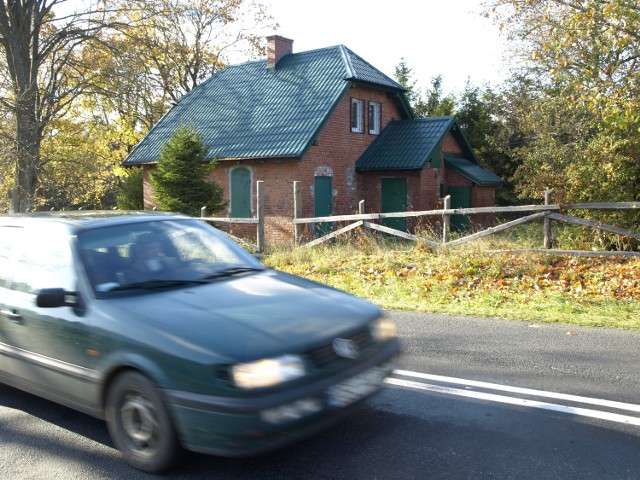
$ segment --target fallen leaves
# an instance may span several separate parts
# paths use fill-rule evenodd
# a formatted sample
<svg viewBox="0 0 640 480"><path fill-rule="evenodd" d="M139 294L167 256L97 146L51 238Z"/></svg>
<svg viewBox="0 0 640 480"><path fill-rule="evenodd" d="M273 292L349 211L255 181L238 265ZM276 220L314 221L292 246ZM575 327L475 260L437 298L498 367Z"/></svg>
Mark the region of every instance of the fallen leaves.
<svg viewBox="0 0 640 480"><path fill-rule="evenodd" d="M543 254L519 255L505 253L491 255L480 252L463 251L435 254L425 249L416 249L399 252L389 251L375 254L358 252L332 257L329 249L320 257L310 258L306 261L271 266L345 289L359 295L376 298L383 296L399 299L406 298L415 299L420 298L429 303L458 303L479 302L494 306L514 304L535 304L550 296L566 298L568 304L588 306L594 302L617 300L640 301L640 258L555 256Z"/></svg>

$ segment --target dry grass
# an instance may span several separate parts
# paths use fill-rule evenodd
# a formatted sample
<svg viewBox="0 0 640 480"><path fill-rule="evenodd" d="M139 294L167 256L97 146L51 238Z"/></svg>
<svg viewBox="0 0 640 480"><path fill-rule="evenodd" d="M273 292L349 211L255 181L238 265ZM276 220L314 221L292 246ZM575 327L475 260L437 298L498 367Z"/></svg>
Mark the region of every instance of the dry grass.
<svg viewBox="0 0 640 480"><path fill-rule="evenodd" d="M640 258L585 258L534 253L519 255L509 253L489 254L488 250L535 248L538 239L529 242L507 237L489 237L459 247L443 250L432 250L423 243L402 242L366 235L359 230L337 242L310 248L282 246L267 251L264 262L269 266L321 282L368 299L386 309L496 317L542 322L559 322L583 325L638 329L640 325Z"/></svg>

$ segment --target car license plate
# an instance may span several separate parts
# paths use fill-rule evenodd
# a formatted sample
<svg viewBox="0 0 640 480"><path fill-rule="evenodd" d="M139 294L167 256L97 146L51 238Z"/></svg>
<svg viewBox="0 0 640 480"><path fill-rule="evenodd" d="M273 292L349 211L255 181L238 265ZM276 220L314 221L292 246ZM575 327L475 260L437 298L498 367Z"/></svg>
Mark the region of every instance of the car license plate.
<svg viewBox="0 0 640 480"><path fill-rule="evenodd" d="M333 386L327 390L327 401L330 406L335 408L344 407L377 391L381 386L385 378L388 374L389 370L386 366L378 366L357 375L347 380Z"/></svg>

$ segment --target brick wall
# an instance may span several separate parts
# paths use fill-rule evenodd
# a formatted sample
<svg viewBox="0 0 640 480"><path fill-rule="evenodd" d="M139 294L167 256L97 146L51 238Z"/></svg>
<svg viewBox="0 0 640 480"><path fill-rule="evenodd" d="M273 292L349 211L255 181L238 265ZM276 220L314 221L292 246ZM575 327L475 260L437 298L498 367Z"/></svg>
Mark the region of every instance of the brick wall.
<svg viewBox="0 0 640 480"><path fill-rule="evenodd" d="M154 205L152 198L153 196L153 188L150 182L149 173L155 167L147 165L143 165L143 204L145 209L153 209Z"/></svg>
<svg viewBox="0 0 640 480"><path fill-rule="evenodd" d="M442 143L442 153L463 153L462 149L455 138L451 132L449 132L444 136Z"/></svg>
<svg viewBox="0 0 640 480"><path fill-rule="evenodd" d="M445 169L445 182L448 187L454 187L471 186L472 182L468 178L453 170L449 169Z"/></svg>

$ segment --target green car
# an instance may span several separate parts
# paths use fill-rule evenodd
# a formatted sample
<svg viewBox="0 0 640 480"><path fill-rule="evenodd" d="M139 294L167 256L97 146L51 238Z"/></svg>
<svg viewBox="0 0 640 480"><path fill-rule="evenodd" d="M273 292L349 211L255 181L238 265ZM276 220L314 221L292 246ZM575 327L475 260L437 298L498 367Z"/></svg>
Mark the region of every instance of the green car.
<svg viewBox="0 0 640 480"><path fill-rule="evenodd" d="M132 466L152 473L174 467L184 449L226 456L249 455L273 449L323 428L380 389L400 350L394 326L377 306L335 289L269 268L206 222L180 215L142 212L73 212L0 217L0 381L105 420L114 443Z"/></svg>

